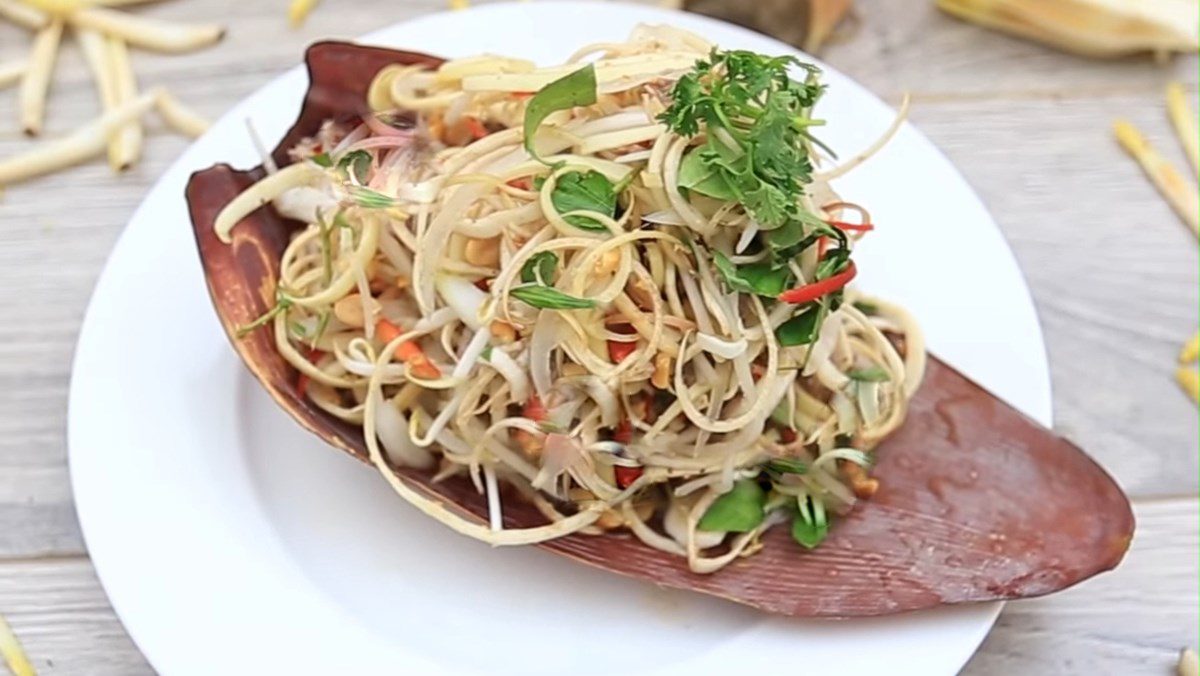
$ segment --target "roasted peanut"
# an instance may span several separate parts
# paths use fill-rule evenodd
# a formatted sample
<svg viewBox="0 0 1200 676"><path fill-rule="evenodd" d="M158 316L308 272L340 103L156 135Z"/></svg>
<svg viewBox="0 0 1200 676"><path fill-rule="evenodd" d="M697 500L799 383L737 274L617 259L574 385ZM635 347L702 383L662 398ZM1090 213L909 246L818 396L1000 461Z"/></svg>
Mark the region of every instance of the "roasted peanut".
<svg viewBox="0 0 1200 676"><path fill-rule="evenodd" d="M469 264L486 267L495 267L499 265L500 255L500 242L498 237L484 239L476 238L468 238L464 250L464 257Z"/></svg>
<svg viewBox="0 0 1200 676"><path fill-rule="evenodd" d="M600 256L594 265L594 272L599 275L611 273L616 271L620 262L620 251L616 249L611 249Z"/></svg>
<svg viewBox="0 0 1200 676"><path fill-rule="evenodd" d="M516 340L516 330L513 325L501 320L493 320L489 326L490 333L497 341L503 344L511 343Z"/></svg>
<svg viewBox="0 0 1200 676"><path fill-rule="evenodd" d="M335 317L340 321L350 327L355 328L362 328L365 324L364 309L363 302L360 295L355 292L344 297L336 302L333 309ZM374 299L370 299L370 303L375 304Z"/></svg>
<svg viewBox="0 0 1200 676"><path fill-rule="evenodd" d="M671 359L669 355L664 352L658 352L654 358L654 370L651 378L651 382L654 387L660 389L665 390L669 388L671 381Z"/></svg>

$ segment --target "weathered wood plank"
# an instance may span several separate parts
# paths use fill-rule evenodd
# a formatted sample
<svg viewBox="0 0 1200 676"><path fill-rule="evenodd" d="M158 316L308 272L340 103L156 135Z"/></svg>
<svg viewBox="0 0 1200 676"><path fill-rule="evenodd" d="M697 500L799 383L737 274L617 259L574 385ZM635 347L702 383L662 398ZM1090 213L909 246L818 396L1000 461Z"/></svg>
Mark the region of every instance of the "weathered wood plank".
<svg viewBox="0 0 1200 676"><path fill-rule="evenodd" d="M0 611L8 620L35 668L42 674L86 674L98 676L134 676L154 673L129 638L115 615L86 558L79 558L17 561L0 563Z"/></svg>
<svg viewBox="0 0 1200 676"><path fill-rule="evenodd" d="M1161 98L1118 96L1086 99L1013 101L1003 105L980 101L917 103L912 120L948 154L983 198L1013 246L1033 292L1043 324L1051 364L1057 427L1091 452L1134 497L1193 494L1198 490L1196 440L1200 432L1196 408L1178 389L1172 375L1179 346L1197 329L1199 251L1195 239L1111 138L1111 119L1119 114L1133 119L1182 171L1186 165L1166 119Z"/></svg>
<svg viewBox="0 0 1200 676"><path fill-rule="evenodd" d="M1171 674L1181 647L1198 645L1198 526L1198 502L1194 499L1143 502L1134 506L1139 526L1129 555L1118 569L1063 592L1044 598L1010 603L978 653L963 672L967 675L1036 673L1045 674Z"/></svg>
<svg viewBox="0 0 1200 676"><path fill-rule="evenodd" d="M1197 644L1198 503L1194 498L1140 503L1135 508L1140 527L1131 552L1120 568L1067 591L1045 598L1010 603L983 647L964 672L971 675L1030 673L1166 673L1179 647ZM86 558L0 562L0 609L10 621L35 664L45 674L139 674L150 671L112 613Z"/></svg>

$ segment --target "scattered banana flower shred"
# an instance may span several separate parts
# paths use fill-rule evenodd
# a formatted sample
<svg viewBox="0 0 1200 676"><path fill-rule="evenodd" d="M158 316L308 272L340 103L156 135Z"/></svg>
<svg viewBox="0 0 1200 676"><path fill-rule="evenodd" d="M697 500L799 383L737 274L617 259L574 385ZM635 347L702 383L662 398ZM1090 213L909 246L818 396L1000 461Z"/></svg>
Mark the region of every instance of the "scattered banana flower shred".
<svg viewBox="0 0 1200 676"><path fill-rule="evenodd" d="M1200 403L1200 372L1193 366L1200 357L1200 333L1196 333L1183 347L1179 356L1180 365L1176 368L1176 380L1195 402Z"/></svg>
<svg viewBox="0 0 1200 676"><path fill-rule="evenodd" d="M1181 651L1177 666L1177 672L1178 676L1200 676L1200 658L1195 651L1190 648L1186 648Z"/></svg>
<svg viewBox="0 0 1200 676"><path fill-rule="evenodd" d="M1100 58L1115 58L1132 54L1149 52L1161 57L1174 52L1196 52L1199 45L1197 24L1200 17L1200 7L1197 3L1177 0L1144 0L1121 2L1109 0L937 0L937 6L943 11L960 19L1084 56Z"/></svg>
<svg viewBox="0 0 1200 676"><path fill-rule="evenodd" d="M309 15L318 4L320 0L293 0L289 6L288 13L289 23L293 28L297 28L303 25Z"/></svg>
<svg viewBox="0 0 1200 676"><path fill-rule="evenodd" d="M131 15L116 8L148 0L0 0L0 19L34 33L29 58L0 63L0 88L18 84L18 113L21 127L29 137L42 134L48 93L58 53L65 32L79 43L96 88L102 112L97 118L56 139L39 145L27 152L0 160L0 188L92 159L106 152L112 169L118 172L128 169L141 158L145 133L140 120L154 108L171 128L188 136L199 136L207 127L207 122L162 88L141 92L128 50L133 48L171 54L189 52L215 44L224 37L224 28L215 24L186 24Z"/></svg>
<svg viewBox="0 0 1200 676"><path fill-rule="evenodd" d="M36 676L36 672L27 657L15 634L3 615L0 615L0 652L13 676Z"/></svg>

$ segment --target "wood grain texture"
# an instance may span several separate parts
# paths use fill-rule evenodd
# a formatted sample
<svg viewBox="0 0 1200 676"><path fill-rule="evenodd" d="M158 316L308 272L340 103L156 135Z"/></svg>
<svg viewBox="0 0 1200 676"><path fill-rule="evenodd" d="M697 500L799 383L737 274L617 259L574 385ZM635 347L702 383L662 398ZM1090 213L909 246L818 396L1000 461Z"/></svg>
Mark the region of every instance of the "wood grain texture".
<svg viewBox="0 0 1200 676"><path fill-rule="evenodd" d="M1109 124L1118 114L1131 118L1166 155L1183 167L1160 99L1165 81L1179 78L1196 90L1197 59L1184 56L1163 67L1146 58L1093 62L959 22L916 0L857 0L862 22L855 38L830 46L824 56L831 64L893 102L906 90L915 93L914 121L955 163L984 199L1014 247L1038 305L1050 354L1058 429L1098 458L1135 499L1140 524L1132 555L1120 569L1065 593L1010 605L967 673L1167 673L1177 647L1196 643L1196 504L1195 499L1136 501L1140 498L1196 495L1198 414L1170 379L1176 350L1197 325L1197 244L1110 138ZM7 190L0 202L0 314L22 320L0 322L0 605L45 673L138 674L150 671L121 630L81 554L83 550L67 481L64 434L70 361L80 319L103 261L144 192L188 143L153 126L144 161L127 174L114 177L102 161ZM233 0L193 0L150 4L135 11L165 18L231 22L229 37L219 47L183 57L133 53L142 86L168 84L188 104L212 118L298 60L305 45L321 37L353 37L381 25L442 8L442 0L324 0L303 30L286 29L282 3ZM57 66L46 131L59 134L95 116L98 103L78 52L70 45ZM28 147L17 130L13 90L0 91L0 157ZM29 39L25 32L0 24L0 61L23 54Z"/></svg>

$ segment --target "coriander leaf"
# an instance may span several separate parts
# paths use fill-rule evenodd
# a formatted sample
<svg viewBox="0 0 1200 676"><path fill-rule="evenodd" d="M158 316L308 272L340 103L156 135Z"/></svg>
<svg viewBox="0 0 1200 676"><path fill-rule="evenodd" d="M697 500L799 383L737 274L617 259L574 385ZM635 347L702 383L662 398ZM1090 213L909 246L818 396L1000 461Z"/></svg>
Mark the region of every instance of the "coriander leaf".
<svg viewBox="0 0 1200 676"><path fill-rule="evenodd" d="M510 294L520 300L534 307L542 309L585 309L595 307L595 301L588 299L584 299L569 295L551 287L539 285L527 285L511 289Z"/></svg>
<svg viewBox="0 0 1200 676"><path fill-rule="evenodd" d="M755 263L736 267L721 251L713 251L714 264L731 290L773 298L777 297L788 285L791 275L787 268L776 268L768 263Z"/></svg>
<svg viewBox="0 0 1200 676"><path fill-rule="evenodd" d="M535 254L528 259L521 269L520 276L521 281L525 283L539 283L547 285L553 282L552 278L558 262L558 257L554 252L544 251Z"/></svg>
<svg viewBox="0 0 1200 676"><path fill-rule="evenodd" d="M719 169L708 165L702 156L702 148L696 148L686 154L680 164L678 179L679 187L688 189L717 199L730 200L736 199L736 195Z"/></svg>
<svg viewBox="0 0 1200 676"><path fill-rule="evenodd" d="M362 183L366 181L373 159L370 153L365 150L356 150L342 156L337 163L337 168L346 171L348 175L358 183Z"/></svg>
<svg viewBox="0 0 1200 676"><path fill-rule="evenodd" d="M718 498L707 510L697 526L699 530L708 531L737 532L749 532L762 523L765 518L765 493L755 480L742 480L735 483L731 491Z"/></svg>
<svg viewBox="0 0 1200 676"><path fill-rule="evenodd" d="M889 374L883 369L879 367L870 367L872 368L851 370L847 374L850 379L860 382L886 382L890 380Z"/></svg>
<svg viewBox="0 0 1200 676"><path fill-rule="evenodd" d="M559 175L550 198L555 207L561 214L573 211L593 211L611 217L616 213L617 194L611 181L601 173L594 171L581 172L571 171ZM608 231L607 227L594 219L584 215L564 215L565 222L581 229L593 231Z"/></svg>
<svg viewBox="0 0 1200 676"><path fill-rule="evenodd" d="M825 511L824 504L820 499L806 498L801 499L792 527L792 535L796 542L809 549L813 549L825 539L828 533L829 526Z"/></svg>
<svg viewBox="0 0 1200 676"><path fill-rule="evenodd" d="M806 345L812 343L818 335L821 316L824 312L822 306L815 302L806 305L804 311L781 324L776 330L776 335L781 345L788 346Z"/></svg>
<svg viewBox="0 0 1200 676"><path fill-rule="evenodd" d="M578 106L585 106L595 103L597 95L596 75L594 66L590 64L548 84L529 99L526 107L523 126L524 134L524 147L534 159L541 160L534 147L534 140L537 129L544 119L554 112Z"/></svg>

